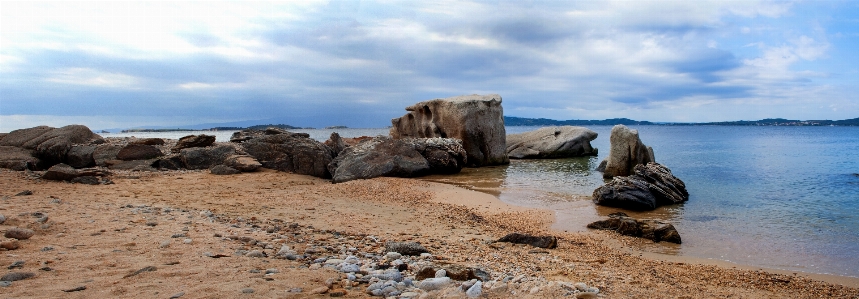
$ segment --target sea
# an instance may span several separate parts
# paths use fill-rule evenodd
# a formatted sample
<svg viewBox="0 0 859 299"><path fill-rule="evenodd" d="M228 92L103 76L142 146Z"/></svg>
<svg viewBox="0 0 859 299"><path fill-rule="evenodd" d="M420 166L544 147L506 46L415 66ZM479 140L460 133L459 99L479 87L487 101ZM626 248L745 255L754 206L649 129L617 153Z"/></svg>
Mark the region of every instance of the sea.
<svg viewBox="0 0 859 299"><path fill-rule="evenodd" d="M724 261L740 264L793 271L859 277L859 127L705 126L628 126L637 130L642 141L653 148L657 162L669 167L674 175L684 181L690 194L689 202L645 212L623 211L633 217L659 219L672 223L682 236L683 243L679 245L662 242L641 245L643 251ZM610 126L588 126L599 135L591 144L600 150L598 156L537 160L512 160L510 165L463 169L460 174L428 176L421 179L456 185L494 195L505 203L554 210L556 217L554 229L568 231L586 231L585 225L620 209L595 206L590 199L593 190L605 183L600 172L593 170L609 153ZM351 129L308 129L291 131L308 133L313 138L324 142L334 130L344 137L388 135L388 129ZM216 136L218 141L227 141L234 131L205 132L114 133L101 135L108 137L157 137L177 139L186 135L203 133ZM526 132L539 127L506 127L508 134Z"/></svg>

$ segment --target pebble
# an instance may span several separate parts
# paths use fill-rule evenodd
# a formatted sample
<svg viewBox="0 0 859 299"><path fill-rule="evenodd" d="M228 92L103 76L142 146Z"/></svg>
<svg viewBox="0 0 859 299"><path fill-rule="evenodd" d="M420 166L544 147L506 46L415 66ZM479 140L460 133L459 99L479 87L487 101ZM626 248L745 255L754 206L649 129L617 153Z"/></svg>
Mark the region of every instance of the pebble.
<svg viewBox="0 0 859 299"><path fill-rule="evenodd" d="M245 254L245 256L250 257L258 258L265 257L264 253L262 251L258 250L251 250Z"/></svg>
<svg viewBox="0 0 859 299"><path fill-rule="evenodd" d="M4 223L6 221L6 217L2 214L0 214L0 224Z"/></svg>
<svg viewBox="0 0 859 299"><path fill-rule="evenodd" d="M186 293L182 292L178 292L180 293L175 294L168 298L171 299L176 299L181 297Z"/></svg>
<svg viewBox="0 0 859 299"><path fill-rule="evenodd" d="M185 244L190 244L194 241L191 239L184 239L183 242Z"/></svg>
<svg viewBox="0 0 859 299"><path fill-rule="evenodd" d="M345 263L340 267L340 271L346 273L351 273L358 272L360 271L360 267L357 265L355 264Z"/></svg>
<svg viewBox="0 0 859 299"><path fill-rule="evenodd" d="M428 278L420 282L419 288L426 291L438 290L444 288L453 282L449 277L441 277L439 278Z"/></svg>
<svg viewBox="0 0 859 299"><path fill-rule="evenodd" d="M6 267L9 269L23 268L25 261L21 260L13 262L10 266Z"/></svg>
<svg viewBox="0 0 859 299"><path fill-rule="evenodd" d="M11 286L12 282L10 281L0 281L0 287L7 287Z"/></svg>
<svg viewBox="0 0 859 299"><path fill-rule="evenodd" d="M7 232L3 235L7 238L12 238L20 240L25 240L31 238L35 233L34 231L29 229L23 228L13 227L6 231Z"/></svg>
<svg viewBox="0 0 859 299"><path fill-rule="evenodd" d="M254 293L254 289L250 288L243 288L241 291L241 293L247 294Z"/></svg>
<svg viewBox="0 0 859 299"><path fill-rule="evenodd" d="M50 246L45 246L47 247L44 247L40 250L43 252L51 251L55 249L54 248Z"/></svg>
<svg viewBox="0 0 859 299"><path fill-rule="evenodd" d="M315 288L310 291L311 294L323 294L327 292L328 291L328 287L323 287L325 286L321 287Z"/></svg>
<svg viewBox="0 0 859 299"><path fill-rule="evenodd" d="M442 269L436 271L434 277L436 278L440 278L448 276L446 270Z"/></svg>
<svg viewBox="0 0 859 299"><path fill-rule="evenodd" d="M391 261L396 260L401 258L403 256L399 253L395 252L388 252L385 256L386 260Z"/></svg>
<svg viewBox="0 0 859 299"><path fill-rule="evenodd" d="M0 276L0 281L15 281L27 279L35 276L35 273L29 272L12 272L6 274L1 277Z"/></svg>
<svg viewBox="0 0 859 299"><path fill-rule="evenodd" d="M0 242L0 248L2 248L8 250L15 250L21 247L18 241L16 240L11 240L9 241Z"/></svg>
<svg viewBox="0 0 859 299"><path fill-rule="evenodd" d="M576 298L581 299L593 299L598 298L597 293L591 292L578 292L580 293L576 293Z"/></svg>
<svg viewBox="0 0 859 299"><path fill-rule="evenodd" d="M161 248L167 248L171 245L171 241L169 240L165 240L167 241L162 241L159 246Z"/></svg>
<svg viewBox="0 0 859 299"><path fill-rule="evenodd" d="M482 294L482 282L480 281L476 281L466 292L466 296L470 298L476 298L481 296Z"/></svg>
<svg viewBox="0 0 859 299"><path fill-rule="evenodd" d="M15 196L24 196L33 195L33 191L29 190L25 190L16 194Z"/></svg>
<svg viewBox="0 0 859 299"><path fill-rule="evenodd" d="M88 288L85 286L79 286L77 287L68 289L64 289L61 291L66 292L74 292L86 290Z"/></svg>
<svg viewBox="0 0 859 299"><path fill-rule="evenodd" d="M277 269L275 268L265 269L265 274L274 274L279 273L281 272Z"/></svg>

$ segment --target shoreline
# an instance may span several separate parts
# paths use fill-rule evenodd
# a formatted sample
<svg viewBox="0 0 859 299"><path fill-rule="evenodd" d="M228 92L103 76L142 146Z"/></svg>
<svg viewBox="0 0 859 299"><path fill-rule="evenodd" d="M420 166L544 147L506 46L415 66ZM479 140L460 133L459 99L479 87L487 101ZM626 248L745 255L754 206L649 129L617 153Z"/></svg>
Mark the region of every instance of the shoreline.
<svg viewBox="0 0 859 299"><path fill-rule="evenodd" d="M114 172L114 185L93 186L38 180L24 172L2 170L0 176L1 213L10 219L0 227L23 226L37 231L33 239L20 241L22 248L0 254L0 265L25 260L23 270L37 273L37 277L15 282L3 291L17 297L73 297L58 290L83 285L88 287L79 296L165 297L182 291L190 299L216 293L236 297L250 287L249 298L285 297L289 298L328 297L324 292L346 292L345 298L367 298L366 284L339 284L345 275L313 261L319 257L344 258L353 246L361 255L384 255L384 241L418 241L431 251L433 260L411 260L415 267L429 263L437 265L460 265L485 269L496 283L484 289L488 298L506 298L518 294L525 298L565 297L556 282L581 282L598 287L603 298L655 297L714 297L737 296L752 298L789 297L833 297L852 298L859 295L859 290L805 277L794 277L790 275L656 260L628 251L621 238L600 232L582 233L549 231L555 218L551 211L508 205L492 195L451 185L411 179L383 178L334 184L322 179L268 170L229 176L216 176L203 171L135 172ZM544 249L493 241L511 232L558 236L558 249ZM313 257L297 261L271 258L282 244ZM269 256L258 258L235 255L256 248ZM32 214L37 212L49 215L49 221L40 224ZM122 278L151 265L158 270ZM21 189L33 190L34 196L14 196ZM255 274L272 267L280 272L271 275ZM505 277L517 278L501 284ZM331 278L339 283L326 284Z"/></svg>

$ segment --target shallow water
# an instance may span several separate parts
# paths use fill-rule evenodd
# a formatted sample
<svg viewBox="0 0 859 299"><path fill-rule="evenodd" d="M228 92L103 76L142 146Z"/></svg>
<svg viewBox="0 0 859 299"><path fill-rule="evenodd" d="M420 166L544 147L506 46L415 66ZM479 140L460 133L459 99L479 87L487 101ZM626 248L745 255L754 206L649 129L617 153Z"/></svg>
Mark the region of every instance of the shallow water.
<svg viewBox="0 0 859 299"><path fill-rule="evenodd" d="M683 244L678 246L662 243L645 246L648 251L722 260L743 264L790 270L851 276L859 276L859 137L859 127L819 127L631 126L638 130L644 143L654 148L657 161L667 166L686 183L691 198L687 203L660 208L649 212L626 212L634 217L661 219L673 223L683 237ZM591 143L600 150L598 156L547 160L512 160L510 165L464 169L460 174L426 177L427 180L449 183L492 194L511 204L551 209L556 212L555 230L586 231L585 225L618 210L613 208L597 207L590 200L591 192L603 183L601 174L592 170L608 155L610 126L591 126L600 136ZM311 134L312 138L323 141L335 130L345 137L387 135L388 129L294 130ZM164 133L132 133L123 136L176 138L201 132L175 132L172 136ZM533 130L538 127L507 127L508 134ZM204 133L217 135L218 141L227 141L232 131ZM121 134L103 134L116 137Z"/></svg>

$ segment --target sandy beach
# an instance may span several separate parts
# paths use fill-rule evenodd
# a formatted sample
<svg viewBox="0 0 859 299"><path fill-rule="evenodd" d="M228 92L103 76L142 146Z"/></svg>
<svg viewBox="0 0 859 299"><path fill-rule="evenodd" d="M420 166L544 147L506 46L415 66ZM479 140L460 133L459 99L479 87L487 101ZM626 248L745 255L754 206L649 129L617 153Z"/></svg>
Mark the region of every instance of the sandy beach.
<svg viewBox="0 0 859 299"><path fill-rule="evenodd" d="M267 170L220 177L204 171L113 172L111 185L86 185L40 180L37 173L4 170L0 170L0 213L8 219L0 227L3 233L15 227L32 229L36 234L27 240L0 239L5 244L16 243L18 249L0 251L3 274L15 272L36 274L0 288L4 298L324 298L333 297L368 298L367 284L348 280L346 275L321 261L357 256L370 261L370 256L385 256L385 242L419 242L431 252L428 256L403 258L408 267L402 274L412 278L421 266L462 266L482 269L491 276L481 296L487 298L575 298L565 284L583 283L599 289L598 298L859 298L859 279L778 271L644 253L635 249L638 240L606 232L562 232L549 230L555 218L550 211L509 206L491 195L444 184L411 179L381 178L335 184L314 177ZM511 232L558 236L558 247L553 250L493 241ZM462 297L466 294L454 287L439 291L419 292L421 298ZM275 257L283 245L309 258L293 260ZM16 195L25 190L31 190L33 195Z"/></svg>

